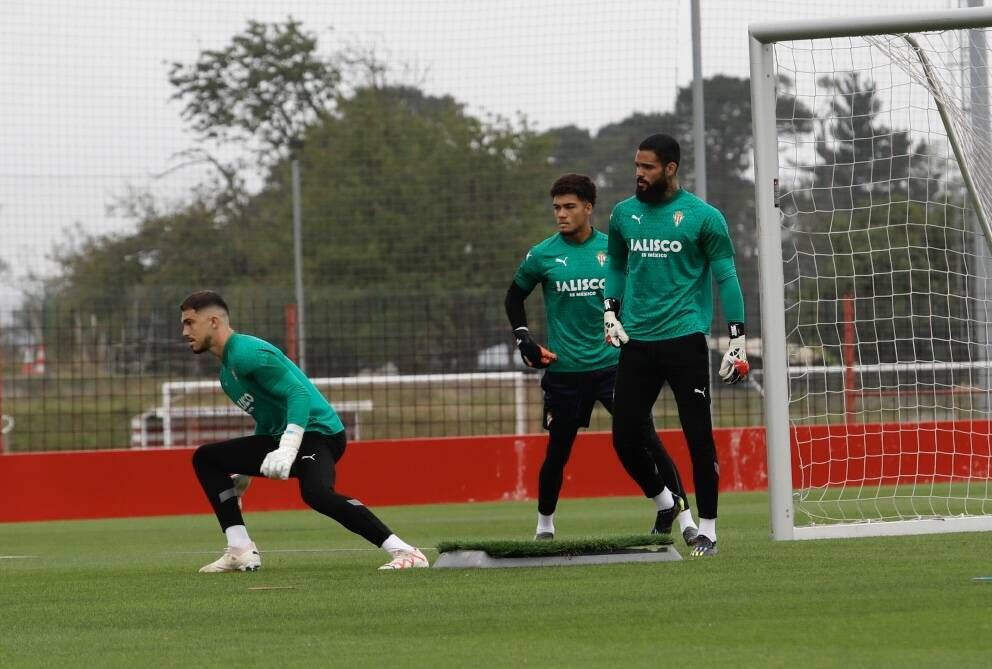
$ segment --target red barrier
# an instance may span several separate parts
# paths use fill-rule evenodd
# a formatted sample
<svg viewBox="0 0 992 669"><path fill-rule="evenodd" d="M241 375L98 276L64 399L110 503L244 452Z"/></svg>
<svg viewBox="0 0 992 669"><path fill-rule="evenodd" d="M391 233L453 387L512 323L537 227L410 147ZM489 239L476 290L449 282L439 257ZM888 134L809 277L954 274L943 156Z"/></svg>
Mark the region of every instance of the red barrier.
<svg viewBox="0 0 992 669"><path fill-rule="evenodd" d="M210 513L190 464L192 449L152 449L19 454L0 456L0 522ZM338 489L372 506L481 501L536 498L538 472L543 458L546 435L538 435L372 441L351 443L339 466ZM579 435L566 471L563 497L596 497L640 494L626 475L613 452L609 433L584 433ZM718 441L724 468L722 488L739 490L759 488L765 486L763 433L762 429L719 430ZM247 510L303 509L295 483L257 479L245 501ZM660 432L682 471L691 472L681 431Z"/></svg>
<svg viewBox="0 0 992 669"><path fill-rule="evenodd" d="M0 522L210 513L189 462L193 449L151 449L0 455ZM543 458L546 435L535 435L368 441L351 443L339 467L337 488L371 506L525 499L536 498L538 472ZM794 431L806 462L816 462L803 472L817 485L865 476L874 483L918 482L929 477L989 477L990 421L906 424L811 426ZM565 473L563 497L631 496L641 493L624 472L612 450L609 433L580 433ZM751 427L714 430L721 470L721 491L761 490L767 487L764 428ZM257 479L245 501L248 511L303 509L295 483ZM681 430L664 430L659 433L683 475L684 483L692 492L691 467ZM793 465L793 480L799 484L799 466Z"/></svg>

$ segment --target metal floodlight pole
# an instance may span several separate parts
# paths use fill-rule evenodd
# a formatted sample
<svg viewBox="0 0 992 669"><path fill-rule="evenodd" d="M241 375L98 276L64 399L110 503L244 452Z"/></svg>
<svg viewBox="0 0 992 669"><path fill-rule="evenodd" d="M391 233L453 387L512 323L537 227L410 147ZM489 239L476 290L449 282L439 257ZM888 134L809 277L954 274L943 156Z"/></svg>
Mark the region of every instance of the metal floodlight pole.
<svg viewBox="0 0 992 669"><path fill-rule="evenodd" d="M691 34L693 71L692 94L694 177L694 193L704 200L707 200L707 181L705 127L705 107L703 91L703 77L701 61L701 25L699 0L691 0ZM712 362L712 355L707 355L710 388L715 387L717 381ZM713 403L713 418L717 415L717 405Z"/></svg>
<svg viewBox="0 0 992 669"><path fill-rule="evenodd" d="M297 313L297 327L298 365L302 371L306 372L305 308L304 299L302 245L302 228L299 161L298 156L300 145L295 145L292 149L291 158L292 208L294 271L295 297Z"/></svg>
<svg viewBox="0 0 992 669"><path fill-rule="evenodd" d="M695 193L702 199L707 199L707 184L704 105L703 84L703 77L701 61L701 29L699 0L691 0L691 28L693 81L692 88L693 134L695 175Z"/></svg>

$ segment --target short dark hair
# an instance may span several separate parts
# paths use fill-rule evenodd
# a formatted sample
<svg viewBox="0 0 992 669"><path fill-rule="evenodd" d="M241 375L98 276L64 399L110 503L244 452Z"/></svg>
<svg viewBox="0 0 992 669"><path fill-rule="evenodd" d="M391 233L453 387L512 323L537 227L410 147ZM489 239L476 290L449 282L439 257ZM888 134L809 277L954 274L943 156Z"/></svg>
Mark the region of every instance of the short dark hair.
<svg viewBox="0 0 992 669"><path fill-rule="evenodd" d="M680 162L680 147L678 141L670 135L664 134L654 134L643 140L638 147L638 150L649 150L654 152L662 164L666 165L672 161L678 165Z"/></svg>
<svg viewBox="0 0 992 669"><path fill-rule="evenodd" d="M595 184L589 176L573 173L569 173L561 176L554 182L550 190L550 196L553 198L558 196L572 194L577 196L581 200L587 202L595 206L597 190Z"/></svg>
<svg viewBox="0 0 992 669"><path fill-rule="evenodd" d="M191 310L198 311L207 307L216 306L229 313L228 305L220 295L214 291L204 290L194 292L185 298L179 307L181 311Z"/></svg>

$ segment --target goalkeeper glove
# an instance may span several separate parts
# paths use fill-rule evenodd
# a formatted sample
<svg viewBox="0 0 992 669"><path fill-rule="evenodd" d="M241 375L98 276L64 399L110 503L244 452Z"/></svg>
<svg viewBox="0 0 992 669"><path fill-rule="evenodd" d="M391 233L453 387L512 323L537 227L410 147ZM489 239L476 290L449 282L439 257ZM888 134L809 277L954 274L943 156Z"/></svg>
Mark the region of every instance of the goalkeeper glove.
<svg viewBox="0 0 992 669"><path fill-rule="evenodd" d="M613 298L605 299L604 306L604 321L605 339L608 344L618 348L629 341L629 337L618 319L619 305L619 301Z"/></svg>
<svg viewBox="0 0 992 669"><path fill-rule="evenodd" d="M288 424L280 439L278 448L268 453L263 460L260 467L261 474L269 478L284 480L288 478L293 464L295 460L303 439L304 429L298 425Z"/></svg>
<svg viewBox="0 0 992 669"><path fill-rule="evenodd" d="M519 352L523 361L528 367L537 368L546 368L553 362L557 360L557 355L546 348L536 343L531 339L528 327L520 327L513 330Z"/></svg>
<svg viewBox="0 0 992 669"><path fill-rule="evenodd" d="M723 357L719 371L719 375L725 384L732 385L738 383L748 375L750 367L746 357L744 327L742 323L729 323L729 330L730 337L728 350Z"/></svg>

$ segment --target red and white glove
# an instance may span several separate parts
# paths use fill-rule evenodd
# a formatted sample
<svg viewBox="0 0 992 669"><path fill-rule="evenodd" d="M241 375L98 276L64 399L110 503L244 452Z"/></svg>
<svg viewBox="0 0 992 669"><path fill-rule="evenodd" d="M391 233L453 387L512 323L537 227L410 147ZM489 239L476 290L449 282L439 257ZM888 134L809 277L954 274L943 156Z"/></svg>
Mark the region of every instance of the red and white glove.
<svg viewBox="0 0 992 669"><path fill-rule="evenodd" d="M729 330L730 337L728 349L723 358L719 371L719 375L725 384L732 385L737 383L747 377L750 369L746 354L744 328L742 323L729 323Z"/></svg>

